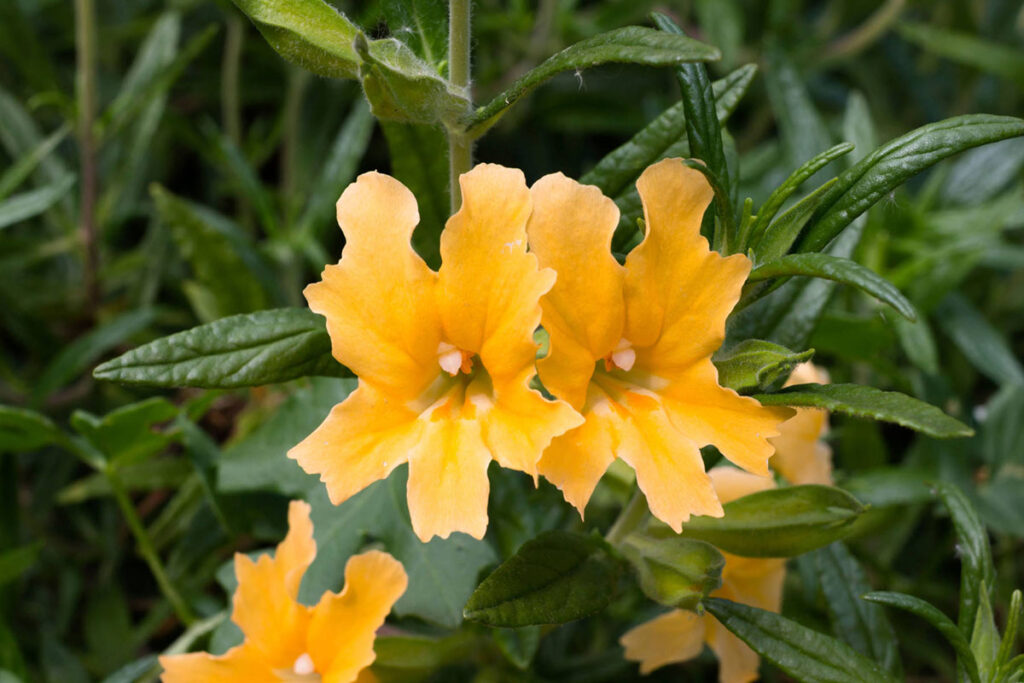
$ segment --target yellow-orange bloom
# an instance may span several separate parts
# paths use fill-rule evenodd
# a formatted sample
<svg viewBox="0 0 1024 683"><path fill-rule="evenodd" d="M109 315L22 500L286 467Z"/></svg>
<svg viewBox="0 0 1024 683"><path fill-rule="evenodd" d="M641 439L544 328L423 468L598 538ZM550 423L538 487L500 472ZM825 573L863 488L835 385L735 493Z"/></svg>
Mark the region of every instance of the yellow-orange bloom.
<svg viewBox="0 0 1024 683"><path fill-rule="evenodd" d="M715 652L719 661L719 680L723 683L747 683L758 678L759 656L709 614L701 616L689 611L673 610L626 632L619 641L625 648L626 658L640 663L641 673L646 674L664 665L686 661L699 655L705 643ZM779 612L785 571L785 559L744 558L723 553L726 559L722 574L722 586L711 595L775 612ZM771 478L752 475L730 467L720 466L712 469L709 474L722 501L727 502L775 486Z"/></svg>
<svg viewBox="0 0 1024 683"><path fill-rule="evenodd" d="M394 604L406 589L407 577L402 565L387 553L372 551L351 557L345 567L345 586L341 593L326 592L317 605L310 607L298 603L296 599L304 573L317 555L308 503L293 501L288 512L289 532L272 557L264 554L255 561L241 553L234 556L237 581L232 618L246 636L244 642L218 657L203 653L160 657L164 683L272 683L283 681L321 681L325 683L345 683L366 677L360 674L376 659L373 647L376 633Z"/></svg>
<svg viewBox="0 0 1024 683"><path fill-rule="evenodd" d="M723 509L705 472L699 448L713 443L729 460L756 474L768 475L767 460L774 450L767 439L778 434L778 424L793 414L788 408L769 408L720 385L711 357L724 341L725 320L736 303L752 264L743 254L724 257L710 250L699 229L713 192L703 175L673 158L650 166L636 182L643 205L647 235L620 266L610 252L610 242L620 215L615 205L594 187L584 186L559 174L546 176L533 185L534 209L527 228L531 247L541 263L558 271L558 281L542 301L542 324L551 337L550 353L538 363L538 372L546 388L584 413L584 425L554 440L539 462L539 472L554 483L581 513L601 476L617 455L633 467L652 513L678 531L691 514L720 516Z"/></svg>
<svg viewBox="0 0 1024 683"><path fill-rule="evenodd" d="M795 415L780 426L780 435L770 439L776 450L770 461L770 466L793 484L832 484L832 449L822 439L829 429L827 410L812 408L798 408ZM795 368L786 382L786 386L812 383L829 384L829 375L823 370L806 361Z"/></svg>
<svg viewBox="0 0 1024 683"><path fill-rule="evenodd" d="M322 280L304 290L311 309L325 316L335 358L359 376L359 387L331 412L323 424L289 453L307 472L319 474L336 505L408 462L408 502L414 531L424 541L459 530L481 539L487 527L488 467L490 461L537 476L537 461L553 437L580 424L582 418L565 402L548 400L527 386L535 373L535 330L541 317L539 299L556 281L553 270L538 268L537 259L526 251L526 224L533 204L521 171L482 164L460 178L464 205L448 222L441 239L442 268L436 273L411 248L410 237L419 219L415 196L396 179L377 173L364 174L345 190L337 204L337 218L347 240L340 263L326 267Z"/></svg>

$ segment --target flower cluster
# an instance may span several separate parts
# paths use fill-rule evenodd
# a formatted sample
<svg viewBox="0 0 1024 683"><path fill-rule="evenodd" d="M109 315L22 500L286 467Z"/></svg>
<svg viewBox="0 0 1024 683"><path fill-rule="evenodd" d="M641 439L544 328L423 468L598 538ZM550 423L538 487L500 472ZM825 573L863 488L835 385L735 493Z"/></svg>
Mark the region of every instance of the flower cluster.
<svg viewBox="0 0 1024 683"><path fill-rule="evenodd" d="M752 265L744 255L720 256L700 234L700 222L713 194L703 174L672 158L649 167L636 183L644 206L646 236L620 266L609 249L619 215L616 205L597 190L555 173L527 187L521 171L483 164L461 177L463 204L442 233L440 270L433 272L413 250L409 239L419 219L415 198L400 182L379 173L365 173L343 193L337 204L338 221L347 239L342 259L304 292L312 309L325 316L335 358L359 376L359 387L307 438L288 453L308 472L319 474L336 505L408 462L408 502L414 530L423 541L460 530L480 539L487 527L489 461L553 481L581 514L603 472L616 456L632 466L653 514L677 530L692 514L722 516L721 504L704 469L699 448L713 443L728 459L754 474L766 475L780 423L793 414L788 408L766 407L719 385L711 356L723 343L726 321ZM537 364L534 335L539 323L550 334L550 353ZM535 373L555 399L550 401L529 386Z"/></svg>

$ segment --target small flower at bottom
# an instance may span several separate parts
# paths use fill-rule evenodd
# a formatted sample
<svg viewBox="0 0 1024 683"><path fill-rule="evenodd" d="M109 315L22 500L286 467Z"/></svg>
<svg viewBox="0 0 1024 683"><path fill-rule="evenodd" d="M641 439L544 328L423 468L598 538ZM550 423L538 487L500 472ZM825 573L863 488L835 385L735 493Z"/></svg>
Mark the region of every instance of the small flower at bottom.
<svg viewBox="0 0 1024 683"><path fill-rule="evenodd" d="M644 241L629 253L622 267L611 254L610 243L620 216L615 204L594 187L584 186L559 174L546 176L533 185L534 211L527 228L532 249L542 265L556 269L559 279L542 301L542 324L550 336L550 353L538 363L538 373L547 390L579 409L586 419L582 426L554 439L539 463L539 472L555 484L581 513L603 473L616 456L632 466L652 513L677 531L692 514L722 516L722 507L705 472L699 448L713 443L729 460L752 472L767 476L772 447L768 439L779 434L778 425L794 413L788 408L766 407L721 385L710 356L724 343L726 319L736 303L752 264L743 254L724 257L712 251L700 233L701 220L713 194L703 174L669 158L646 169L637 182L647 231Z"/></svg>
<svg viewBox="0 0 1024 683"><path fill-rule="evenodd" d="M311 309L325 316L335 358L359 376L359 386L311 435L288 452L308 473L319 474L336 505L408 462L407 498L414 532L424 541L460 530L480 539L486 531L489 488L487 469L491 460L537 477L537 461L552 438L582 423L582 417L565 402L548 400L528 386L535 373L536 345L532 338L540 320L540 297L552 287L556 273L538 267L536 256L526 252L526 223L532 209L531 196L521 171L482 164L460 178L464 205L448 222L441 238L442 265L436 273L411 249L410 238L419 218L416 201L411 192L395 179L378 173L365 173L346 189L337 203L337 217L347 240L340 263L326 267L322 281L305 288Z"/></svg>
<svg viewBox="0 0 1024 683"><path fill-rule="evenodd" d="M779 427L780 434L770 440L776 450L770 461L771 467L793 484L815 484L832 485L832 451L829 445L822 440L829 428L827 410L813 408L798 408L795 415ZM786 382L786 386L814 383L829 384L828 372L806 361L795 368Z"/></svg>
<svg viewBox="0 0 1024 683"><path fill-rule="evenodd" d="M719 679L721 683L748 683L758 678L759 656L709 614L700 616L691 611L673 610L630 630L620 638L627 659L639 662L641 673L646 674L667 664L683 662L698 656L706 643L715 653L719 661ZM722 586L710 595L776 612L780 610L785 572L785 559L744 558L723 553L726 560L722 573ZM718 466L708 472L721 501L726 502L774 487L773 479L754 475L726 466Z"/></svg>
<svg viewBox="0 0 1024 683"><path fill-rule="evenodd" d="M241 554L234 556L237 581L232 619L243 631L244 642L220 656L198 653L161 657L163 683L276 683L280 681L342 683L365 679L374 658L375 634L408 584L403 566L387 553L371 551L349 558L345 570L345 586L341 593L325 593L317 605L310 607L296 602L303 575L317 554L308 504L294 500L289 507L289 532L272 557L265 555L255 560Z"/></svg>

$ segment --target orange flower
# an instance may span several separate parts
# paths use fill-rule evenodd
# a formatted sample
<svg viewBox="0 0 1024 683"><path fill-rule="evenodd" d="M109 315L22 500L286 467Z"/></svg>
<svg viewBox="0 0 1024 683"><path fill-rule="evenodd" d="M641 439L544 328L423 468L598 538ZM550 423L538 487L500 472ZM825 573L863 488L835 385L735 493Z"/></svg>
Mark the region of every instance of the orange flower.
<svg viewBox="0 0 1024 683"><path fill-rule="evenodd" d="M386 175L367 172L345 190L337 204L337 217L347 241L341 261L325 269L322 280L304 290L311 309L325 316L335 358L359 376L359 386L312 434L288 453L309 473L320 474L335 505L409 462L408 501L414 532L424 541L459 530L481 539L487 527L488 465L490 461L537 476L537 461L553 437L580 424L582 418L565 402L548 400L527 386L535 373L534 332L540 320L539 298L555 283L555 272L538 268L536 257L526 252L526 223L533 205L522 172L493 165L480 165L460 178L464 206L448 222L441 239L442 267L434 273L412 249L409 239L419 219L415 198L401 183Z"/></svg>
<svg viewBox="0 0 1024 683"><path fill-rule="evenodd" d="M759 656L709 614L701 616L689 611L672 610L627 632L620 640L627 659L640 662L641 673L646 674L666 664L686 661L699 655L705 643L717 654L720 666L719 677L720 683L747 683L758 678ZM744 558L723 553L726 559L722 574L722 586L711 595L776 612L780 609L783 583L785 575L785 559ZM772 479L749 474L734 468L721 466L712 469L709 473L719 496L724 503L775 486Z"/></svg>
<svg viewBox="0 0 1024 683"><path fill-rule="evenodd" d="M827 411L813 408L797 408L796 415L779 426L780 435L770 439L776 450L770 461L771 467L793 484L832 484L832 451L828 444L820 440L829 430ZM796 366L785 386L810 383L829 384L829 375L823 370L808 362Z"/></svg>
<svg viewBox="0 0 1024 683"><path fill-rule="evenodd" d="M597 483L616 455L633 467L652 513L678 531L691 514L722 516L722 507L706 474L699 448L712 443L731 461L756 474L768 475L767 460L774 450L767 439L778 434L778 424L793 414L788 408L769 408L720 386L711 357L724 340L725 321L737 301L752 264L743 254L724 257L710 250L699 229L713 192L702 174L685 166L679 159L667 159L648 168L636 183L643 203L647 236L627 257L623 268L611 255L609 245L620 215L615 205L596 188L581 185L559 174L546 176L533 185L534 211L527 226L531 248L542 264L558 271L558 282L542 300L542 324L551 336L550 353L537 364L543 385L584 414L584 425L554 440L539 462L539 471L562 490L567 500L582 512Z"/></svg>
<svg viewBox="0 0 1024 683"><path fill-rule="evenodd" d="M299 604L296 599L304 573L317 555L308 503L293 501L289 508L289 532L272 559L268 554L255 561L242 554L235 555L235 570L238 581L232 618L246 636L243 643L220 656L198 653L160 657L164 683L275 683L279 681L322 681L326 683L344 683L356 680L375 659L373 646L376 632L408 584L402 564L384 552L372 551L351 557L346 565L344 590L340 593L326 593L314 608Z"/></svg>

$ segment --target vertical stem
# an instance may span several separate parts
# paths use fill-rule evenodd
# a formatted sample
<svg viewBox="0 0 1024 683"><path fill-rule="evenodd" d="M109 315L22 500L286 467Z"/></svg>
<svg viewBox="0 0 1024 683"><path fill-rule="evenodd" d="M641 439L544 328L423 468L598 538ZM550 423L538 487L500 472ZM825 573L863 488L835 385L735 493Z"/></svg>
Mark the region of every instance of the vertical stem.
<svg viewBox="0 0 1024 683"><path fill-rule="evenodd" d="M468 98L470 94L471 0L450 0L449 29L449 52L448 57L449 81L453 89L464 91ZM448 127L449 147L451 210L455 212L461 207L461 191L458 176L470 170L472 163L472 142L464 132Z"/></svg>
<svg viewBox="0 0 1024 683"><path fill-rule="evenodd" d="M196 620L191 610L172 584L148 535L125 489L116 472L106 469L105 474L112 491L125 519L135 538L140 553L147 563L161 591L172 607L180 620L186 625L190 625Z"/></svg>
<svg viewBox="0 0 1024 683"><path fill-rule="evenodd" d="M221 74L221 101L223 125L228 138L238 146L241 142L240 85L239 79L242 48L244 40L244 26L243 21L233 9L228 15L226 21L226 32Z"/></svg>
<svg viewBox="0 0 1024 683"><path fill-rule="evenodd" d="M98 278L99 258L99 246L97 240L96 209L97 176L95 143L93 133L96 111L96 16L94 0L75 0L76 40L76 82L78 106L78 134L80 154L80 197L79 218L82 243L85 251L84 268L84 281L88 309L91 316L95 315L100 299Z"/></svg>
<svg viewBox="0 0 1024 683"><path fill-rule="evenodd" d="M648 509L645 497L641 491L637 490L631 499L621 512L604 538L611 546L618 546L628 534L637 528L647 515Z"/></svg>

